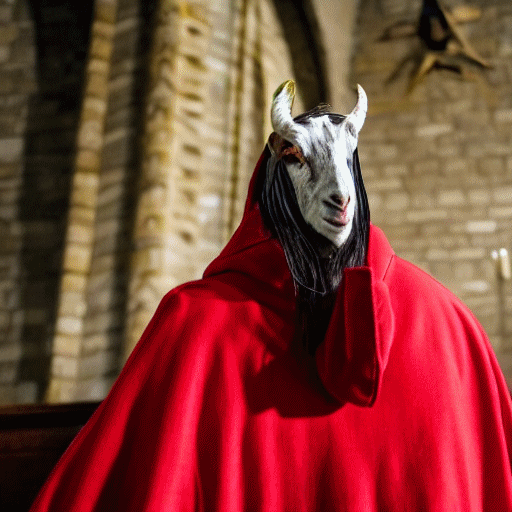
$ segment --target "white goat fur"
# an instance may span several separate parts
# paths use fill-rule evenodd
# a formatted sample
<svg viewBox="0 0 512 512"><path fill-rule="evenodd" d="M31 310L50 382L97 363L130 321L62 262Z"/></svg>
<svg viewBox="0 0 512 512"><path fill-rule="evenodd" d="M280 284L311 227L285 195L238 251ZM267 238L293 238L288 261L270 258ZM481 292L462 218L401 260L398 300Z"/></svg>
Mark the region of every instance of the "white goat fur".
<svg viewBox="0 0 512 512"><path fill-rule="evenodd" d="M294 96L294 82L288 81L279 87L274 95L271 112L273 129L281 138L294 146L302 158L286 162L286 167L294 187L300 211L308 224L339 248L347 239L352 229L356 204L356 191L351 171L353 154L357 146L358 134L364 122L367 109L367 100L363 88L358 85L358 101L354 110L339 123L334 123L328 114L309 118L306 124L299 124L293 120L291 112ZM274 158L278 159L284 156L273 145L269 138L269 146Z"/></svg>

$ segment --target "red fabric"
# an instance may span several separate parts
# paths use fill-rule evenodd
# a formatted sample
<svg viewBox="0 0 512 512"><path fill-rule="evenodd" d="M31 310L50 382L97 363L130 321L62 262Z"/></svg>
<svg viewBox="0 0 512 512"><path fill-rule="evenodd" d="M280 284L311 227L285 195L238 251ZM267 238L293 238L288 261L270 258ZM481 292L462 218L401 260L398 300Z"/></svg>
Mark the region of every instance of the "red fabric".
<svg viewBox="0 0 512 512"><path fill-rule="evenodd" d="M263 227L257 205L249 199L242 224L220 256L208 268L203 279L180 286L166 295L107 398L64 454L34 504L32 511L262 512L363 511L512 511L511 461L512 411L506 384L484 332L469 310L451 293L425 273L395 255L381 231L372 225L367 266L346 271L330 326L316 356L317 371L330 396L288 350L293 335L294 289L282 250Z"/></svg>

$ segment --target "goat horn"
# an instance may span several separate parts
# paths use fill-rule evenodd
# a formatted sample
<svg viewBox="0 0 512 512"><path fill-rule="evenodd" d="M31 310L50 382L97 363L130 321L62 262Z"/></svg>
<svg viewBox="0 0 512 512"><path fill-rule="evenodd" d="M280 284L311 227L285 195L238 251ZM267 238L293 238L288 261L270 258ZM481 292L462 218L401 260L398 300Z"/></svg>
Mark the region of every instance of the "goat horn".
<svg viewBox="0 0 512 512"><path fill-rule="evenodd" d="M368 107L368 102L366 94L363 88L358 83L357 88L358 94L358 98L357 103L353 110L347 117L347 121L351 123L355 130L357 137L364 123Z"/></svg>
<svg viewBox="0 0 512 512"><path fill-rule="evenodd" d="M274 131L284 138L288 138L287 135L294 132L294 122L291 113L292 106L294 101L295 93L295 82L292 80L287 80L278 87L273 96L271 110L271 120Z"/></svg>

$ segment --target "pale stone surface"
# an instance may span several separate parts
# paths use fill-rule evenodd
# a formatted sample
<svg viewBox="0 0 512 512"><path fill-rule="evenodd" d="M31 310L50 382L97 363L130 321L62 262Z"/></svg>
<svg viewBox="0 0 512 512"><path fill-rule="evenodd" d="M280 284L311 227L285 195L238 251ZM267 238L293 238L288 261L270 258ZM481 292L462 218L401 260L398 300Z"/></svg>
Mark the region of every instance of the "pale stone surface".
<svg viewBox="0 0 512 512"><path fill-rule="evenodd" d="M53 346L54 354L57 354L70 357L79 357L81 350L79 340L76 336L72 336L61 334L59 334L54 337Z"/></svg>
<svg viewBox="0 0 512 512"><path fill-rule="evenodd" d="M438 201L439 205L444 206L458 206L462 205L466 202L466 198L464 192L460 190L444 190L439 192Z"/></svg>
<svg viewBox="0 0 512 512"><path fill-rule="evenodd" d="M366 189L371 192L378 191L382 191L393 190L402 188L402 183L399 179L395 178L390 178L388 179L381 179L369 181L366 185Z"/></svg>
<svg viewBox="0 0 512 512"><path fill-rule="evenodd" d="M486 189L477 189L468 191L468 197L471 204L479 205L488 204L491 200L491 191Z"/></svg>
<svg viewBox="0 0 512 512"><path fill-rule="evenodd" d="M492 233L496 231L497 225L496 221L492 220L485 221L468 221L466 225L466 231L473 233Z"/></svg>
<svg viewBox="0 0 512 512"><path fill-rule="evenodd" d="M448 212L445 210L436 209L436 210L409 211L405 214L408 221L415 222L424 222L434 220L445 220L448 216Z"/></svg>
<svg viewBox="0 0 512 512"><path fill-rule="evenodd" d="M0 138L0 162L5 163L11 163L15 162L19 160L22 154L24 147L24 143L22 138L14 138L11 137L7 138Z"/></svg>
<svg viewBox="0 0 512 512"><path fill-rule="evenodd" d="M75 379L78 375L78 360L74 357L72 357L54 354L52 358L51 368L52 376L59 378L70 379Z"/></svg>
<svg viewBox="0 0 512 512"><path fill-rule="evenodd" d="M451 252L451 258L455 260L472 260L476 259L477 260L482 259L486 256L486 252L484 248L464 248L460 249L456 249Z"/></svg>
<svg viewBox="0 0 512 512"><path fill-rule="evenodd" d="M512 186L503 186L493 190L493 198L495 202L500 203L511 203L512 201Z"/></svg>
<svg viewBox="0 0 512 512"><path fill-rule="evenodd" d="M417 137L424 138L437 137L435 136L443 135L449 133L453 130L453 126L450 124L426 124L428 125L421 126L417 128L415 134Z"/></svg>

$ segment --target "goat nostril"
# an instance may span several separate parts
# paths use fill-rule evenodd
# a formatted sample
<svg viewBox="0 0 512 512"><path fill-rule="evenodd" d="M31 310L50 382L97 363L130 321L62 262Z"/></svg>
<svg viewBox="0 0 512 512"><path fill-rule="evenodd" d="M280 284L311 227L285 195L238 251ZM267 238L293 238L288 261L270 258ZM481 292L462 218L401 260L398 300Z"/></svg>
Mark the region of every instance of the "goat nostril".
<svg viewBox="0 0 512 512"><path fill-rule="evenodd" d="M330 197L331 201L337 205L343 208L346 208L350 201L350 197L345 200L339 195L337 194L331 194Z"/></svg>
<svg viewBox="0 0 512 512"><path fill-rule="evenodd" d="M341 205L343 201L340 195L334 194L333 193L330 197L330 198L335 204L340 205Z"/></svg>

